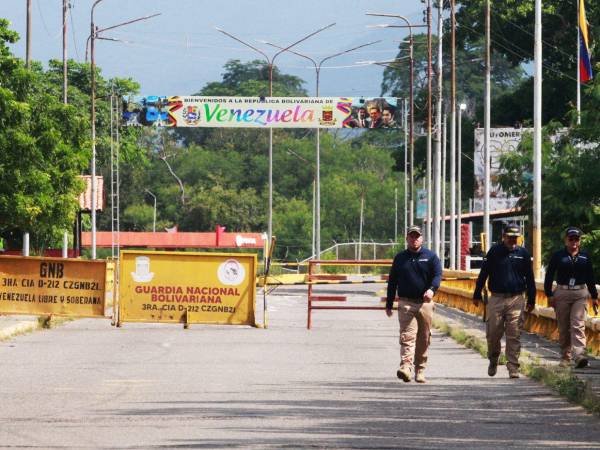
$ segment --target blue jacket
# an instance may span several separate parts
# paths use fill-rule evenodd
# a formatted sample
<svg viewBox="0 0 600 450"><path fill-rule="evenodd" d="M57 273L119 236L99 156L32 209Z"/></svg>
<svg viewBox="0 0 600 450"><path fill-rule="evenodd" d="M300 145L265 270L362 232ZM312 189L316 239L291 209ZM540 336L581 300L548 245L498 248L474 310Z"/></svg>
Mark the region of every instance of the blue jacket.
<svg viewBox="0 0 600 450"><path fill-rule="evenodd" d="M526 291L529 305L534 305L536 298L536 289L531 257L525 248L518 246L513 250L509 250L502 242L491 247L485 258L477 280L473 298L481 300L482 298L481 292L489 276L488 287L492 293L503 293L508 294L515 293L522 293Z"/></svg>
<svg viewBox="0 0 600 450"><path fill-rule="evenodd" d="M571 258L565 247L553 254L547 267L544 284L544 288L545 294L550 298L553 294L552 289L555 273L557 284L564 285L568 285L570 278L575 278L575 285L586 284L590 294L593 299L598 299L598 293L595 284L594 274L591 260L587 252L583 251L579 251L575 258Z"/></svg>
<svg viewBox="0 0 600 450"><path fill-rule="evenodd" d="M442 269L440 260L436 254L430 250L422 247L419 252L413 253L407 249L397 254L394 259L389 275L387 290L387 295L386 308L391 310L395 296L412 298L417 302L422 302L424 293L430 288L435 292L440 286L442 275Z"/></svg>

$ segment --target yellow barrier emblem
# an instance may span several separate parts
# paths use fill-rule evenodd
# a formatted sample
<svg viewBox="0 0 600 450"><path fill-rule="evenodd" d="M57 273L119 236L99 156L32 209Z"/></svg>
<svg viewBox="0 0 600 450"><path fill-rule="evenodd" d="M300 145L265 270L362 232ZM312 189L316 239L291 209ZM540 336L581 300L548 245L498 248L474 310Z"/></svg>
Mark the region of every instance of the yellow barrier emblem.
<svg viewBox="0 0 600 450"><path fill-rule="evenodd" d="M171 323L238 324L255 325L255 282L257 262L255 254L194 253L190 252L156 252L122 251L121 256L121 280L119 290L119 322L164 322Z"/></svg>
<svg viewBox="0 0 600 450"><path fill-rule="evenodd" d="M81 317L104 317L106 261L87 261L71 259L10 256L0 256L0 313L8 314L55 315Z"/></svg>

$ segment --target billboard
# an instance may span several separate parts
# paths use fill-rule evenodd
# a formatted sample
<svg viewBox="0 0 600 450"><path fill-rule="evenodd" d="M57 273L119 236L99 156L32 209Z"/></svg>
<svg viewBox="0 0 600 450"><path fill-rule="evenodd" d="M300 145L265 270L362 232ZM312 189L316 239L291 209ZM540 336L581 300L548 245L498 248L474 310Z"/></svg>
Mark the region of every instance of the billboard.
<svg viewBox="0 0 600 450"><path fill-rule="evenodd" d="M107 265L106 261L85 261L76 259L49 258L14 256L0 256L0 314L59 315L63 316L104 318L106 286L106 275Z"/></svg>
<svg viewBox="0 0 600 450"><path fill-rule="evenodd" d="M255 284L257 264L256 254L229 253L160 252L138 251L122 251L120 261L121 282L119 288L119 322L152 322L171 323L238 324L255 325Z"/></svg>
<svg viewBox="0 0 600 450"><path fill-rule="evenodd" d="M225 97L177 96L169 97L149 96L143 98L139 104L128 104L123 114L125 125L172 127L264 128L313 128L328 129L351 128L398 128L401 121L397 115L397 98L306 97Z"/></svg>
<svg viewBox="0 0 600 450"><path fill-rule="evenodd" d="M515 208L519 197L510 197L503 191L498 183L498 178L500 174L500 156L504 153L517 150L524 133L530 133L534 130L530 128L492 128L490 131L490 179L491 183L490 190L490 210L494 211ZM484 169L485 165L484 156L484 128L476 128L475 133L474 172L476 183L474 197L474 210L479 211L483 210L484 202Z"/></svg>

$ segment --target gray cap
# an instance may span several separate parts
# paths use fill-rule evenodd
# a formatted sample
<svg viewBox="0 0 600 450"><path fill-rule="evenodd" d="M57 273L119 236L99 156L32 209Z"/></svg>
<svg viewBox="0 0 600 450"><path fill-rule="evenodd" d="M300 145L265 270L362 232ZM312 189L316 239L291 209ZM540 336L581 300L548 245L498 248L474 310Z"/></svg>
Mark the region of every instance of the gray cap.
<svg viewBox="0 0 600 450"><path fill-rule="evenodd" d="M423 234L421 229L419 226L413 225L414 226L410 226L407 230L407 235L411 234L412 233L417 233L420 235L422 235Z"/></svg>
<svg viewBox="0 0 600 450"><path fill-rule="evenodd" d="M507 236L521 236L521 230L518 224L514 223L510 223L505 226L503 230L503 234Z"/></svg>

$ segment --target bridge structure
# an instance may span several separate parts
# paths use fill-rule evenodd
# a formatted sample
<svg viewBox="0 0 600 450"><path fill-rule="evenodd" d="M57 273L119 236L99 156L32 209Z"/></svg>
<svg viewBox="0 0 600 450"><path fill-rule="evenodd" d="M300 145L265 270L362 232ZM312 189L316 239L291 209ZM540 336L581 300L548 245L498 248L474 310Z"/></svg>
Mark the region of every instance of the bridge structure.
<svg viewBox="0 0 600 450"><path fill-rule="evenodd" d="M495 378L487 376L487 359L449 337L457 331L468 336L467 342L484 342L485 325L481 320L482 310L473 308L471 298L476 272L445 271L442 286L436 294L436 315L425 385L399 382L395 374L399 360L398 321L385 316L381 299L389 260L367 261L312 261L301 285L267 285L269 329L219 325L195 325L187 329L167 323L127 323L121 328L111 327L108 321L82 318L29 334L21 335L41 325L34 317L0 316L0 357L3 369L3 413L0 440L3 446L39 447L238 448L600 448L598 433L599 418L534 379L542 374L557 378L564 391L597 412L600 398L600 361L592 357L588 369L560 369L555 320L538 285L538 307L524 320L522 378L512 381L502 369ZM599 317L590 317L587 324L590 353L599 353ZM310 330L306 329L306 315L311 301L316 301ZM347 266L364 270L344 273Z"/></svg>

